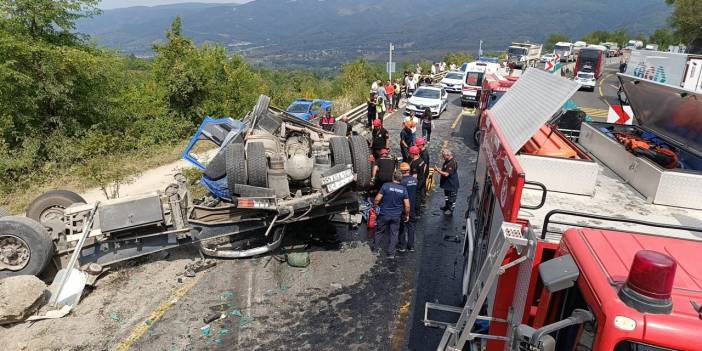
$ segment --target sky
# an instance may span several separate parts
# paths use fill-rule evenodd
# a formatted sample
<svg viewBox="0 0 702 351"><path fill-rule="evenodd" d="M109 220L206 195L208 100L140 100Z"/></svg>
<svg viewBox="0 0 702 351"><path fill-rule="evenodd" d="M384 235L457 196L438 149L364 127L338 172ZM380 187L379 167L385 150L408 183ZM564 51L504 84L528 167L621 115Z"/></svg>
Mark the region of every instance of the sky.
<svg viewBox="0 0 702 351"><path fill-rule="evenodd" d="M102 0L99 6L102 9L110 9L127 7L136 6L149 6L169 4L182 3L198 3L196 2L205 3L245 3L253 0L207 0L203 1L199 0Z"/></svg>

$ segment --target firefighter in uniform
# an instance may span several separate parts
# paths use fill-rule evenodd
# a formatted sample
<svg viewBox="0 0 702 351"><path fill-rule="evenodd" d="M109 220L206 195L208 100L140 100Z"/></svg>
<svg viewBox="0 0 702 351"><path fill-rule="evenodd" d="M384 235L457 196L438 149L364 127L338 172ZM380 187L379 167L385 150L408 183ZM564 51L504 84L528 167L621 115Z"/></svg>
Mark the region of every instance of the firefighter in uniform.
<svg viewBox="0 0 702 351"><path fill-rule="evenodd" d="M411 158L410 167L410 174L417 179L416 202L416 206L413 207L415 217L419 219L420 211L420 206L424 199L426 192L426 177L428 170L428 166L420 156L420 151L417 146L409 147L409 154Z"/></svg>
<svg viewBox="0 0 702 351"><path fill-rule="evenodd" d="M444 190L445 200L445 204L441 209L445 215L452 215L455 207L455 203L459 186L458 170L457 163L451 151L447 149L442 150L442 155L444 162L441 168L434 166L434 171L441 175L440 182L440 187Z"/></svg>
<svg viewBox="0 0 702 351"><path fill-rule="evenodd" d="M416 225L417 218L416 216L418 179L410 174L411 170L411 165L403 161L399 166L402 177L400 184L406 187L410 205L409 214L409 220L400 224L399 239L399 246L398 251L404 253L405 251L414 252L414 248ZM413 146L412 148L417 148Z"/></svg>
<svg viewBox="0 0 702 351"><path fill-rule="evenodd" d="M392 182L392 175L395 170L396 166L396 160L389 156L389 149L384 148L380 150L380 158L377 159L374 166L372 170L372 177L371 177L374 182L376 189L382 188L383 184L388 182Z"/></svg>

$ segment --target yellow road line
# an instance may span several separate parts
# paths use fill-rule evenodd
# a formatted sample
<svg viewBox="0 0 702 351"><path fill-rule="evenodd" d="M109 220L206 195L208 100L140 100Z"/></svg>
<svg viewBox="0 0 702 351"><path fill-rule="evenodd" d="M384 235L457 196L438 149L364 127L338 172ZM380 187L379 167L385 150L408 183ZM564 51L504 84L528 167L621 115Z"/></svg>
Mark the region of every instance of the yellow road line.
<svg viewBox="0 0 702 351"><path fill-rule="evenodd" d="M463 114L461 111L456 117L452 124L450 128L453 129L455 129L461 120L463 115Z"/></svg>
<svg viewBox="0 0 702 351"><path fill-rule="evenodd" d="M612 106L606 100L604 97L603 89L603 85L606 80L614 74L609 73L611 74L607 74L604 78L600 80L599 85L599 94L601 98L601 100L609 106Z"/></svg>
<svg viewBox="0 0 702 351"><path fill-rule="evenodd" d="M149 319L153 324L160 319L176 302L187 294L189 290L193 288L197 283L207 272L202 272L190 281L176 290L143 321L139 323L129 335L115 346L112 350L115 351L126 351L144 335L149 330L150 326L145 323Z"/></svg>

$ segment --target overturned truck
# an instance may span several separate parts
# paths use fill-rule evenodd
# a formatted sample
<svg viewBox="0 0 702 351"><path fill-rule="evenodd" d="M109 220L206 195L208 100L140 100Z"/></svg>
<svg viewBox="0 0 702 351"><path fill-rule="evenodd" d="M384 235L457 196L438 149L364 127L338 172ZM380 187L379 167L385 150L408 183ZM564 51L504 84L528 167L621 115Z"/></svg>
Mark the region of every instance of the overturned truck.
<svg viewBox="0 0 702 351"><path fill-rule="evenodd" d="M177 174L175 181L163 191L88 204L79 194L63 190L55 190L42 194L29 205L25 217L6 216L0 219L0 277L24 274L39 275L46 271L65 267L71 254L79 249L78 263L87 273L97 277L110 264L187 244L197 244L204 255L232 258L248 257L272 251L280 245L287 225L314 219L327 220L337 215L358 213L357 191L365 190L370 182L371 168L367 141L361 136L345 136L347 125L338 123L334 134L270 106L268 97L261 96L252 112L248 113L242 121L226 118L217 119L206 117L183 154L184 158L205 172L200 182L209 192L202 198L194 199L185 176ZM200 142L214 143L217 153L206 166L199 162L193 151ZM94 211L94 221L84 229Z"/></svg>

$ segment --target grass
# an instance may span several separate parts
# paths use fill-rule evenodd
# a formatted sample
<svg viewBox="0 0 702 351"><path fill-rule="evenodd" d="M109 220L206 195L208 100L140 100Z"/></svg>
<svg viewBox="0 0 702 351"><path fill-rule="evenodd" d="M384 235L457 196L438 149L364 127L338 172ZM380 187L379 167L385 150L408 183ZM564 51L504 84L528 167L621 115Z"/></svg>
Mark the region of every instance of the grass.
<svg viewBox="0 0 702 351"><path fill-rule="evenodd" d="M5 208L14 214L24 213L26 208L32 200L44 192L53 189L63 189L81 193L87 190L101 186L98 182L84 176L87 165L76 165L52 176L52 180L44 182L40 181L36 182L28 181L24 183L29 185L18 185L14 191L0 196L0 207ZM133 170L132 175L136 175L146 170L176 161L180 158L182 152L187 145L187 141L172 144L156 146L148 149L124 153L115 159L109 167Z"/></svg>

